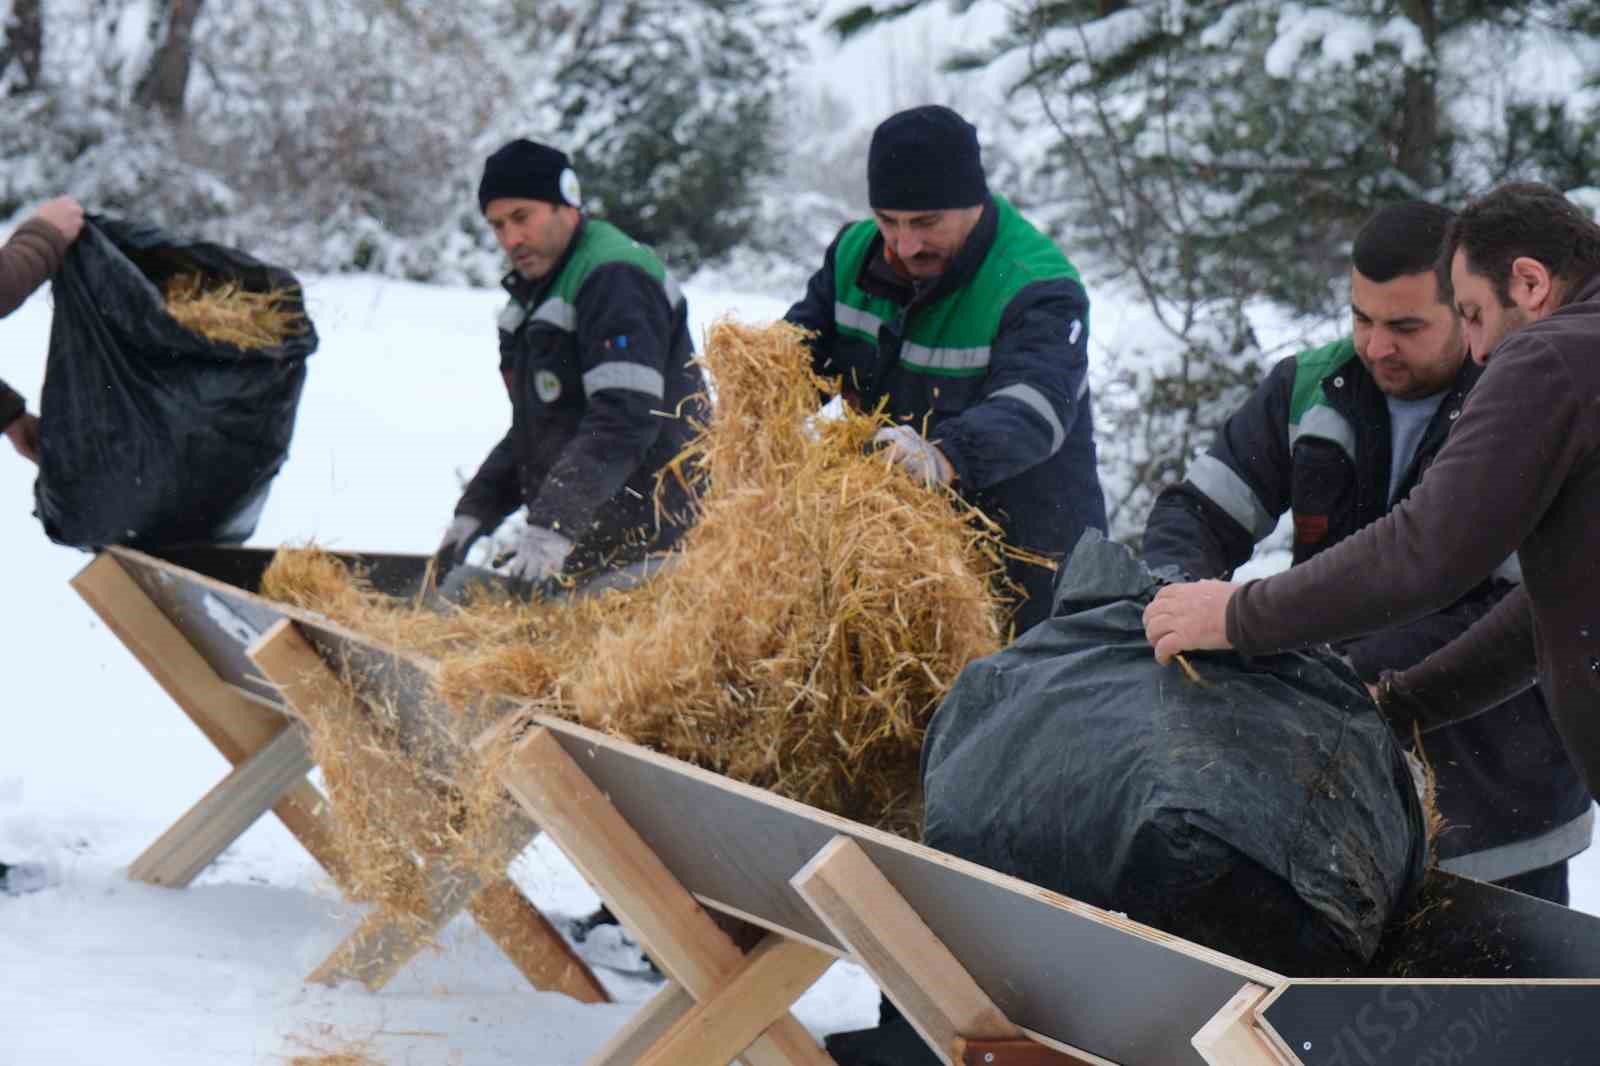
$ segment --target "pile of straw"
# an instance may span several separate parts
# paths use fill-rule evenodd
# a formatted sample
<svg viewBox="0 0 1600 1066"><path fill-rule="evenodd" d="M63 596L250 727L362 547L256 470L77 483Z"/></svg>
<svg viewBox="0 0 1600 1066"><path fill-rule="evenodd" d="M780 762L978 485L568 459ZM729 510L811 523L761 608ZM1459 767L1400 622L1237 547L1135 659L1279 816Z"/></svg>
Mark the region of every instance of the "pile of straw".
<svg viewBox="0 0 1600 1066"><path fill-rule="evenodd" d="M263 350L275 347L306 330L303 314L287 305L295 294L286 289L257 292L244 289L234 281L213 279L197 274L178 274L168 279L163 288L166 310L181 326L212 341L231 344L245 350Z"/></svg>
<svg viewBox="0 0 1600 1066"><path fill-rule="evenodd" d="M847 410L838 420L813 420L819 388L800 331L785 324L756 328L725 322L714 327L704 356L719 399L714 419L685 455L708 473L711 486L675 569L656 579L596 629L586 653L568 660L553 693L523 692L550 711L851 819L913 833L920 820L919 757L925 724L964 664L998 649L1001 617L990 580L1000 567L998 529L945 492L925 489L867 447L883 418ZM440 675L447 689L465 690L494 670L494 651L447 660Z"/></svg>
<svg viewBox="0 0 1600 1066"><path fill-rule="evenodd" d="M434 672L436 693L458 715L477 715L496 696L531 701L533 711L561 716L849 818L915 837L920 823L919 757L926 722L964 665L999 648L1004 613L992 583L1001 570L999 529L946 491L925 489L866 446L885 420L879 415L848 410L835 420L814 419L820 389L799 331L785 324L759 328L723 321L711 333L704 359L718 390L715 414L673 471L696 469L709 480L674 566L642 587L561 603L518 604L486 598L442 614L378 593L337 559L313 548L281 550L263 581L263 594L313 610L370 638L426 658ZM349 838L348 861L399 860L406 849L454 836L467 864L474 861L472 837L507 800L492 770L506 751L455 764L455 779L422 817L411 788L408 811L383 816L384 775L335 769L340 762L382 766L366 749L385 747L381 707L361 736L342 726L312 723L314 753L329 779L345 783L332 798L336 819L351 811L359 825ZM399 897L410 896L409 873L388 862L371 880L393 879ZM395 847L374 846L390 821L409 828Z"/></svg>

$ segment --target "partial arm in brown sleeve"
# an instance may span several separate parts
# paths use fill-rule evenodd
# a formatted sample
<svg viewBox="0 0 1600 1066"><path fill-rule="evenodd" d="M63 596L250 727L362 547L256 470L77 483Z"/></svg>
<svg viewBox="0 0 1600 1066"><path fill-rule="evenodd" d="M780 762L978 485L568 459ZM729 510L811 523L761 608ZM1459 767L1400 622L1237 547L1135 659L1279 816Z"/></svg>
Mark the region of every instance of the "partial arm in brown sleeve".
<svg viewBox="0 0 1600 1066"><path fill-rule="evenodd" d="M1519 585L1462 635L1406 671L1385 671L1380 681L1378 698L1385 715L1401 736L1409 736L1414 724L1424 732L1478 715L1532 687L1537 682L1537 658L1530 604L1524 587Z"/></svg>

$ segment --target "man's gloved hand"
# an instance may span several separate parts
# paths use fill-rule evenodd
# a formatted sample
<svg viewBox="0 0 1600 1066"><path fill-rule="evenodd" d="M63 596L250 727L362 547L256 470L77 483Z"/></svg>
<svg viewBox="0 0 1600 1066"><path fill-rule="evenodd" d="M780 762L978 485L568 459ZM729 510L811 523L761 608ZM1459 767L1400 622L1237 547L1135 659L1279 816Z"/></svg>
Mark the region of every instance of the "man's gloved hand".
<svg viewBox="0 0 1600 1066"><path fill-rule="evenodd" d="M542 526L529 525L522 535L508 571L511 578L530 587L559 576L566 560L574 548L574 542L558 532Z"/></svg>
<svg viewBox="0 0 1600 1066"><path fill-rule="evenodd" d="M37 465L40 459L39 419L34 415L24 412L9 423L4 430L4 434L22 456Z"/></svg>
<svg viewBox="0 0 1600 1066"><path fill-rule="evenodd" d="M913 477L928 487L949 485L954 478L954 470L950 462L938 448L908 426L898 425L879 430L871 440L874 445L887 449L891 461L901 466Z"/></svg>
<svg viewBox="0 0 1600 1066"><path fill-rule="evenodd" d="M439 579L464 561L468 551L482 533L482 521L470 515L458 514L452 520L433 558L435 581Z"/></svg>

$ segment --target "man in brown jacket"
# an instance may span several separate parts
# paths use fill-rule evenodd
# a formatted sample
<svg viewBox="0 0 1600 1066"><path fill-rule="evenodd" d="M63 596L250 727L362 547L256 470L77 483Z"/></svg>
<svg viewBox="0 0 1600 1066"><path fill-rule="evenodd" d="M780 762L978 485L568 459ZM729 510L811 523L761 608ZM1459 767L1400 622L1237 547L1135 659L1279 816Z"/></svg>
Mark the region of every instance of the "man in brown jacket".
<svg viewBox="0 0 1600 1066"><path fill-rule="evenodd" d="M1496 188L1464 209L1447 234L1442 256L1475 360L1487 364L1448 441L1418 489L1388 515L1302 566L1240 587L1216 580L1166 587L1145 610L1146 633L1163 663L1182 650L1234 648L1246 653L1265 653L1353 636L1413 619L1447 604L1488 574L1513 550L1519 553L1525 583L1457 640L1400 675L1385 675L1376 689L1380 704L1399 729L1466 718L1539 681L1564 740L1592 793L1600 784L1600 498L1600 226L1558 192L1540 184L1510 184Z"/></svg>
<svg viewBox="0 0 1600 1066"><path fill-rule="evenodd" d="M8 315L22 304L32 292L59 269L67 249L82 229L83 208L71 197L59 197L43 203L34 216L23 223L0 250L0 318ZM38 462L38 419L27 411L24 399L0 380L0 429L21 455L33 462ZM44 869L34 864L9 864L0 860L0 894L16 893L43 886L47 879Z"/></svg>
<svg viewBox="0 0 1600 1066"><path fill-rule="evenodd" d="M0 250L0 318L8 315L22 305L30 294L59 269L68 247L81 231L84 210L74 198L62 196L43 203L33 217L24 222ZM23 397L0 380L0 429L21 455L33 462L38 463L38 418L27 411ZM0 880L4 877L5 866L0 863Z"/></svg>

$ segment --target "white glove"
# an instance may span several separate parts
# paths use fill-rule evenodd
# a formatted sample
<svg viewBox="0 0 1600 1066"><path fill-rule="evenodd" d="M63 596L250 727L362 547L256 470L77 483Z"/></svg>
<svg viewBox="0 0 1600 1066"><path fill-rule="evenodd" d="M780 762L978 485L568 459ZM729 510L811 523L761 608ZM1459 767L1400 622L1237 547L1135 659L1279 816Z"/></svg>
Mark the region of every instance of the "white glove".
<svg viewBox="0 0 1600 1066"><path fill-rule="evenodd" d="M517 581L533 585L559 575L566 560L574 548L574 542L556 531L541 526L529 525L520 538L516 552L509 566L509 576Z"/></svg>
<svg viewBox="0 0 1600 1066"><path fill-rule="evenodd" d="M481 520L473 516L461 514L453 518L434 556L436 574L441 575L464 561L468 551L481 534L482 528Z"/></svg>
<svg viewBox="0 0 1600 1066"><path fill-rule="evenodd" d="M927 487L948 485L954 478L953 467L941 451L909 426L897 425L879 430L872 439L872 443L886 449L890 460L905 469L907 473Z"/></svg>

